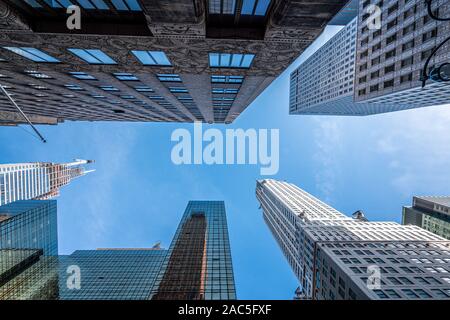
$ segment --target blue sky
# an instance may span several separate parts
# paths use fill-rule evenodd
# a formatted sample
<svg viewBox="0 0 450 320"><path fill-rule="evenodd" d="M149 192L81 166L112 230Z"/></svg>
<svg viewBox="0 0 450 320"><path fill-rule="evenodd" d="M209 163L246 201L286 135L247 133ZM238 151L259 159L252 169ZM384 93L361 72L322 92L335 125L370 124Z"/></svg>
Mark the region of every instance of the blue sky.
<svg viewBox="0 0 450 320"><path fill-rule="evenodd" d="M96 172L76 180L62 190L58 203L59 252L67 255L77 249L93 249L101 247L148 247L159 241L167 248L189 200L224 200L226 204L238 299L292 299L297 282L265 224L255 196L255 185L259 175L259 167L255 165L213 166L173 165L169 155L175 143L170 141L172 131L178 128L192 129L192 125L148 123L67 123L56 126L40 126L40 130L49 142L44 145L22 129L0 127L0 163L45 161L66 162L75 158L94 159ZM229 126L214 125L203 128L278 128L280 132L280 170L274 178L292 182L348 215L359 209L363 209L370 220L391 220L400 222L402 205L410 205L412 195L448 195L450 176L450 105L365 117L288 116L289 74L296 67L340 28L328 27L324 34Z"/></svg>

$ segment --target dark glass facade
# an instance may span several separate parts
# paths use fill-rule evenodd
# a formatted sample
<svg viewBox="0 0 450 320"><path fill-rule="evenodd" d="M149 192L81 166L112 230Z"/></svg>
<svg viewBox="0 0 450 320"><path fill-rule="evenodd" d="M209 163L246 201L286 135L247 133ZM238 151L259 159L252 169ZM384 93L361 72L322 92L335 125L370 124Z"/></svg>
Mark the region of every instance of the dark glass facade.
<svg viewBox="0 0 450 320"><path fill-rule="evenodd" d="M67 281L60 281L60 299L67 300L142 300L148 299L168 250L154 249L106 249L104 250L80 250L65 258L61 264L60 271L60 279L67 279L69 275L67 272L69 266L75 266L79 267L80 275L80 289L70 289L66 286Z"/></svg>
<svg viewBox="0 0 450 320"><path fill-rule="evenodd" d="M38 300L43 299L56 299L58 295L58 261L57 222L57 206L55 200L44 201L40 200L26 200L13 202L0 207L0 300L11 299L17 300L28 299Z"/></svg>
<svg viewBox="0 0 450 320"><path fill-rule="evenodd" d="M236 294L226 216L224 201L190 201L186 209L171 245L169 249L169 253L158 277L157 290L152 299L185 299L202 300L221 299L225 300L236 299Z"/></svg>
<svg viewBox="0 0 450 320"><path fill-rule="evenodd" d="M55 200L25 200L23 201L16 201L0 207L0 249L41 249L44 256L56 256L58 253L57 228L57 205Z"/></svg>

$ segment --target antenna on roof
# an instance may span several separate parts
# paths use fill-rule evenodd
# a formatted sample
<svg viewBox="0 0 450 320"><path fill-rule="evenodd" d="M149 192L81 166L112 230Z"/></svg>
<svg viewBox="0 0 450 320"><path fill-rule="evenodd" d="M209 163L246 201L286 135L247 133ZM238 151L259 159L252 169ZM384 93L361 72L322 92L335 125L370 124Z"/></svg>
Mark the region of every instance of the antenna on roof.
<svg viewBox="0 0 450 320"><path fill-rule="evenodd" d="M35 133L39 136L40 140L44 143L46 143L46 141L45 139L35 127L26 115L17 104L7 91L5 87L0 84L0 89L3 93L14 106L19 112L30 126L31 126Z"/></svg>
<svg viewBox="0 0 450 320"><path fill-rule="evenodd" d="M161 241L156 242L153 246L152 249L161 249Z"/></svg>
<svg viewBox="0 0 450 320"><path fill-rule="evenodd" d="M368 221L368 220L365 216L364 212L362 210L358 210L352 214L352 217L357 220L364 221Z"/></svg>

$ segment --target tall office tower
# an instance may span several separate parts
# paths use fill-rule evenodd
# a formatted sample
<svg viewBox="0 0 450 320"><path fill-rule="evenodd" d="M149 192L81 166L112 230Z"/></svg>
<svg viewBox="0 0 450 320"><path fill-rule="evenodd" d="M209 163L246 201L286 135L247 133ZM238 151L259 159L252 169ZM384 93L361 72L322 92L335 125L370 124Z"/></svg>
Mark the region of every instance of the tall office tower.
<svg viewBox="0 0 450 320"><path fill-rule="evenodd" d="M355 18L298 67L290 76L290 114L299 115L342 115L361 116L382 113L392 111L394 107L386 103L382 104L355 102L353 93L354 85L356 53L357 17Z"/></svg>
<svg viewBox="0 0 450 320"><path fill-rule="evenodd" d="M61 163L63 164L42 162L34 163L6 164L0 164L0 206L19 200L24 200L35 199L39 200L48 199L59 195L59 188L66 185L73 179L84 175L90 172L85 170L84 165L94 162L90 160L77 160L70 163Z"/></svg>
<svg viewBox="0 0 450 320"><path fill-rule="evenodd" d="M299 280L301 293L297 291L296 297L302 294L305 299L450 299L450 241L429 232L416 226L405 226L392 222L369 222L361 216L355 219L348 217L292 184L274 180L262 180L257 182L256 194L262 208L265 221L277 241L295 274Z"/></svg>
<svg viewBox="0 0 450 320"><path fill-rule="evenodd" d="M403 207L403 213L402 224L407 225L415 225L447 239L450 239L450 197L437 197L427 196L425 197L413 197L413 202L411 207Z"/></svg>
<svg viewBox="0 0 450 320"><path fill-rule="evenodd" d="M9 299L19 300L24 299L55 299L58 294L58 262L57 213L55 200L29 200L25 201L17 201L0 207L0 300Z"/></svg>
<svg viewBox="0 0 450 320"><path fill-rule="evenodd" d="M150 249L114 249L80 250L61 260L59 298L65 300L93 299L112 300L118 299L145 300L151 299L160 300L187 300L236 299L236 295L224 202L218 201L190 201L186 209L171 245L168 250L157 247ZM81 285L79 289L70 288L66 286L67 268L72 265L80 267Z"/></svg>
<svg viewBox="0 0 450 320"><path fill-rule="evenodd" d="M168 256L163 265L158 280L158 288L152 299L167 300L197 300L236 299L236 293L233 272L230 246L229 242L225 206L223 201L190 201L183 216L170 247Z"/></svg>
<svg viewBox="0 0 450 320"><path fill-rule="evenodd" d="M450 86L442 82L427 80L426 88L422 89L421 75L426 61L433 51L440 44L448 37L450 29L450 21L437 21L430 16L427 9L427 1L417 0L400 0L380 1L360 0L360 8L358 24L358 35L355 84L355 102L396 104L392 111L436 105L449 103ZM430 61L429 68L450 62L450 44L448 40L436 53ZM371 4L377 5L382 9L381 30L371 30L368 25L370 15L367 10ZM448 0L437 0L432 2L431 11L439 18L450 18L450 4ZM450 77L450 71L446 77Z"/></svg>
<svg viewBox="0 0 450 320"><path fill-rule="evenodd" d="M353 115L363 115L369 113L368 106L362 105L358 105L353 102L354 70L356 46L357 22L356 16L355 18L294 71L290 74L290 114L314 114Z"/></svg>
<svg viewBox="0 0 450 320"><path fill-rule="evenodd" d="M230 123L280 74L285 70L322 31L325 26L348 1L242 0L95 0L36 0L0 0L0 63L1 67L0 80L27 115L40 116L39 123L57 123L65 120L104 121L144 121ZM15 108L0 94L0 112L8 112L3 123L12 125L21 118L14 116ZM81 12L79 29L76 23L76 13L70 20L65 7L71 4L78 5Z"/></svg>

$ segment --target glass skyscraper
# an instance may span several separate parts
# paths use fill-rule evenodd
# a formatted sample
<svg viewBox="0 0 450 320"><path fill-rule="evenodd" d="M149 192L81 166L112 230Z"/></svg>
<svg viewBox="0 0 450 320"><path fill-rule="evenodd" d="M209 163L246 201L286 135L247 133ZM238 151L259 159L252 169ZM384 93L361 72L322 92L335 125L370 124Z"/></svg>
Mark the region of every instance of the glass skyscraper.
<svg viewBox="0 0 450 320"><path fill-rule="evenodd" d="M60 265L60 299L75 300L83 299L92 300L96 299L109 300L187 300L236 299L236 295L224 201L190 201L185 211L169 249L164 250L158 247L150 249L112 249L84 250L76 251L71 255L63 259ZM68 266L78 266L80 273L80 289L70 289L66 287L67 271Z"/></svg>
<svg viewBox="0 0 450 320"><path fill-rule="evenodd" d="M17 201L0 207L0 299L55 299L58 295L58 261L57 222L57 208L55 200L29 200L25 201Z"/></svg>
<svg viewBox="0 0 450 320"><path fill-rule="evenodd" d="M57 226L57 204L55 200L28 200L24 201L17 201L0 207L0 249L35 249L42 250L42 255L53 256L58 255Z"/></svg>
<svg viewBox="0 0 450 320"><path fill-rule="evenodd" d="M170 300L168 299L187 300L236 299L236 293L234 279L224 201L190 201L186 209L171 245L166 259L158 277L157 290L152 299Z"/></svg>

